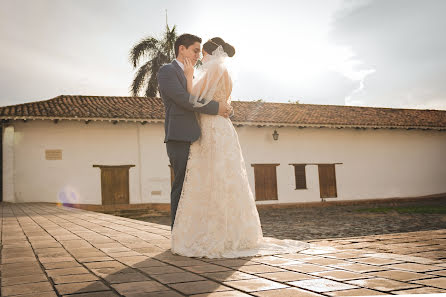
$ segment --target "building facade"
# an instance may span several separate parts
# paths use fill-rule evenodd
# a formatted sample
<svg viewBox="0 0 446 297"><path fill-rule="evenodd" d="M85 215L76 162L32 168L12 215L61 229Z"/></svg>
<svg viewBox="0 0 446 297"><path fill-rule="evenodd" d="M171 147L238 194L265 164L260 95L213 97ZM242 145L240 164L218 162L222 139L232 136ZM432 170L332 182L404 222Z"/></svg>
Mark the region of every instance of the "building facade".
<svg viewBox="0 0 446 297"><path fill-rule="evenodd" d="M232 120L239 136L250 184L258 204L267 204L378 199L432 195L446 192L446 111L428 110L399 110L384 108L250 102L234 101L235 116ZM53 99L0 108L2 122L2 200L10 202L48 202L93 205L106 205L170 203L170 189L173 173L170 168L165 146L162 102L156 98L113 97L60 96Z"/></svg>

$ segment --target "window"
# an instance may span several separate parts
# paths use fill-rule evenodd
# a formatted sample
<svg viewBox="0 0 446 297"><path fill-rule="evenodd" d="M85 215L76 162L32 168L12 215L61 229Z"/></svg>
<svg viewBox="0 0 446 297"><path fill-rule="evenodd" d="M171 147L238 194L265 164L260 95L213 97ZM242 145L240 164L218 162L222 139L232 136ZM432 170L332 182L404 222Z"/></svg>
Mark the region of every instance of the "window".
<svg viewBox="0 0 446 297"><path fill-rule="evenodd" d="M306 182L306 173L305 168L306 164L290 164L294 166L295 176L295 189L307 189Z"/></svg>

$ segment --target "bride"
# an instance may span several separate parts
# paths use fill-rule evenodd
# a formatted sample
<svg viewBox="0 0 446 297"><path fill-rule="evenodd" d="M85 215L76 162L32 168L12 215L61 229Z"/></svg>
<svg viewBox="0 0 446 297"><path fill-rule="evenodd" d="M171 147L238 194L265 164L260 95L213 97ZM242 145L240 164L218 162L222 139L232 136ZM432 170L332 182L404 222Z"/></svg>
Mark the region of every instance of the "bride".
<svg viewBox="0 0 446 297"><path fill-rule="evenodd" d="M190 257L229 258L286 253L294 253L309 247L307 243L291 240L279 240L263 236L259 216L249 183L243 156L236 131L229 118L201 113L196 113L201 130L201 137L191 144L183 186L175 218L171 239L171 253ZM212 99L219 102L231 103L232 80L225 60L235 54L235 48L217 36L203 44L203 59L199 71L194 79L194 66L189 60L185 61L185 75L187 79L187 89L190 94L190 102L198 107L206 104Z"/></svg>

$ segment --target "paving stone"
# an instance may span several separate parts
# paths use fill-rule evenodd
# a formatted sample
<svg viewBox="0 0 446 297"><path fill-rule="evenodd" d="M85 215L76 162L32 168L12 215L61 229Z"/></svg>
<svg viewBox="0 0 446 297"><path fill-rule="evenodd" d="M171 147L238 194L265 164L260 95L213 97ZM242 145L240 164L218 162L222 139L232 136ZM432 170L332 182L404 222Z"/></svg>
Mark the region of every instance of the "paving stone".
<svg viewBox="0 0 446 297"><path fill-rule="evenodd" d="M38 267L25 268L19 269L13 268L15 269L2 269L1 274L1 276L6 278L20 276L24 276L38 274L43 273L43 272L39 265Z"/></svg>
<svg viewBox="0 0 446 297"><path fill-rule="evenodd" d="M259 273L274 272L285 271L287 270L283 269L267 265L261 264L257 265L254 265L242 266L236 269L238 270L247 273Z"/></svg>
<svg viewBox="0 0 446 297"><path fill-rule="evenodd" d="M256 278L254 279L239 280L231 281L227 281L223 282L224 284L239 290L246 292L251 292L264 290L268 290L285 288L289 287L289 286L273 281L266 279L260 278Z"/></svg>
<svg viewBox="0 0 446 297"><path fill-rule="evenodd" d="M378 258L370 258L367 257L363 258L356 258L352 260L352 261L364 264L379 265L387 265L391 264L400 263L403 261L394 259Z"/></svg>
<svg viewBox="0 0 446 297"><path fill-rule="evenodd" d="M390 269L404 270L416 272L424 272L444 269L441 267L437 266L429 265L414 263L401 263L403 264L386 265L385 268Z"/></svg>
<svg viewBox="0 0 446 297"><path fill-rule="evenodd" d="M412 281L413 283L420 284L428 286L436 287L442 289L446 289L446 277L440 277L438 278L425 279L423 280Z"/></svg>
<svg viewBox="0 0 446 297"><path fill-rule="evenodd" d="M253 295L261 297L318 297L325 296L320 294L297 288L283 288L285 289L268 290L264 291L252 292Z"/></svg>
<svg viewBox="0 0 446 297"><path fill-rule="evenodd" d="M118 283L135 282L152 280L146 276L142 274L137 272L132 272L134 273L121 273L111 274L104 277L105 281L112 284Z"/></svg>
<svg viewBox="0 0 446 297"><path fill-rule="evenodd" d="M141 256L141 254L137 252L130 250L129 251L119 252L111 252L107 253L107 255L113 258L128 257L137 256Z"/></svg>
<svg viewBox="0 0 446 297"><path fill-rule="evenodd" d="M99 248L102 252L106 253L121 252L130 251L132 250L126 247L121 245L122 246L114 247L107 247Z"/></svg>
<svg viewBox="0 0 446 297"><path fill-rule="evenodd" d="M256 257L252 259L253 262L257 262L261 264L265 264L274 266L278 266L296 264L303 264L301 263L303 262L294 260L283 258L272 256L269 256L265 257Z"/></svg>
<svg viewBox="0 0 446 297"><path fill-rule="evenodd" d="M390 291L404 289L408 289L413 288L420 287L420 285L417 285L388 279L382 278L373 278L371 279L366 279L358 280L346 281L347 283L371 289L374 289L380 291Z"/></svg>
<svg viewBox="0 0 446 297"><path fill-rule="evenodd" d="M129 293L128 293L123 296L128 297L181 297L185 296L181 294L176 292L177 291L171 290L170 289L167 291L149 292Z"/></svg>
<svg viewBox="0 0 446 297"><path fill-rule="evenodd" d="M127 266L117 261L105 261L101 262L97 262L85 263L85 266L89 268L89 269L102 268L126 268Z"/></svg>
<svg viewBox="0 0 446 297"><path fill-rule="evenodd" d="M0 270L3 271L10 271L26 269L40 268L40 266L39 262L35 261L37 262L21 263L12 263L4 264L0 265Z"/></svg>
<svg viewBox="0 0 446 297"><path fill-rule="evenodd" d="M167 291L170 289L165 286L155 281L142 281L140 282L132 282L116 284L112 284L111 286L115 289L121 294L127 296L128 293L143 293L161 291Z"/></svg>
<svg viewBox="0 0 446 297"><path fill-rule="evenodd" d="M91 269L91 270L94 274L103 278L109 275L119 274L120 273L130 273L139 272L135 269L129 268L93 268L95 269Z"/></svg>
<svg viewBox="0 0 446 297"><path fill-rule="evenodd" d="M89 272L88 270L83 267L72 267L70 268L64 268L56 269L46 270L47 275L51 277L55 276L59 276L77 274L84 274Z"/></svg>
<svg viewBox="0 0 446 297"><path fill-rule="evenodd" d="M151 258L135 263L129 266L136 268L155 267L164 267L169 265L155 259L149 259Z"/></svg>
<svg viewBox="0 0 446 297"><path fill-rule="evenodd" d="M379 266L365 264L354 263L350 264L345 264L337 265L339 264L331 265L329 266L335 267L339 269L343 269L355 272L359 272L361 273L365 272L378 271L386 270L386 268Z"/></svg>
<svg viewBox="0 0 446 297"><path fill-rule="evenodd" d="M438 276L442 276L446 277L446 270L443 270L439 271L435 271L426 273L426 275L429 275L427 276L432 277L432 275Z"/></svg>
<svg viewBox="0 0 446 297"><path fill-rule="evenodd" d="M98 262L106 261L110 261L115 260L112 257L104 256L100 257L77 257L77 260L81 263Z"/></svg>
<svg viewBox="0 0 446 297"><path fill-rule="evenodd" d="M334 270L335 268L330 267L326 266L317 265L311 264L297 264L295 265L287 265L286 268L287 270L291 270L299 272L303 272L308 273L320 271Z"/></svg>
<svg viewBox="0 0 446 297"><path fill-rule="evenodd" d="M44 282L48 281L48 280L44 273L37 273L35 274L23 276L9 277L2 277L1 280L1 286L9 286L21 284L33 283L40 282Z"/></svg>
<svg viewBox="0 0 446 297"><path fill-rule="evenodd" d="M327 278L340 281L347 280L360 279L365 278L369 278L369 276L359 273L342 270L334 270L330 271L326 271L310 273L316 277L320 277Z"/></svg>
<svg viewBox="0 0 446 297"><path fill-rule="evenodd" d="M2 296L6 297L7 296L18 295L27 294L31 294L35 292L53 292L53 289L51 285L48 281L44 282L32 283L23 284L8 286L2 286L1 290Z"/></svg>
<svg viewBox="0 0 446 297"><path fill-rule="evenodd" d="M209 261L209 263L213 263L218 265L227 267L232 268L237 268L243 266L256 265L260 265L260 263L248 260L238 259L224 259L226 260L221 260ZM198 264L201 265L203 264Z"/></svg>
<svg viewBox="0 0 446 297"><path fill-rule="evenodd" d="M139 270L150 275L163 274L169 273L184 272L184 270L173 266L164 266L160 267L156 266L158 267L150 267L138 268L138 270Z"/></svg>
<svg viewBox="0 0 446 297"><path fill-rule="evenodd" d="M53 276L52 279L55 284L73 283L77 283L86 282L98 280L98 279L95 275L91 274L86 274L66 275Z"/></svg>
<svg viewBox="0 0 446 297"><path fill-rule="evenodd" d="M355 288L357 288L357 286L335 281L319 278L318 279L302 280L290 282L288 282L288 284L313 291L315 291L321 293L332 291L337 291L350 289Z"/></svg>
<svg viewBox="0 0 446 297"><path fill-rule="evenodd" d="M164 284L178 283L185 282L197 281L206 280L206 279L200 276L193 273L187 272L178 272L180 273L159 274L150 276L154 279Z"/></svg>
<svg viewBox="0 0 446 297"><path fill-rule="evenodd" d="M308 262L311 260L318 260L323 259L323 257L317 256L308 255L304 254L299 254L284 254L276 255L276 256L281 258L295 260L301 262Z"/></svg>
<svg viewBox="0 0 446 297"><path fill-rule="evenodd" d="M232 291L227 291L208 293L199 294L189 295L192 297L248 297L252 296L245 293L239 291L231 290Z"/></svg>
<svg viewBox="0 0 446 297"><path fill-rule="evenodd" d="M101 292L83 293L72 295L62 295L65 297L65 296L68 297L118 297L120 296L112 291L101 291Z"/></svg>
<svg viewBox="0 0 446 297"><path fill-rule="evenodd" d="M57 294L53 291L50 291L46 292L35 292L28 294L19 295L15 295L13 296L22 297L57 297Z"/></svg>
<svg viewBox="0 0 446 297"><path fill-rule="evenodd" d="M334 258L318 258L320 259L315 259L303 260L304 262L312 264L320 265L325 266L323 265L340 264L347 264L351 262L347 262L347 261Z"/></svg>
<svg viewBox="0 0 446 297"><path fill-rule="evenodd" d="M66 261L64 262L46 263L42 263L46 270L47 269L51 269L66 268L78 267L82 267L78 262L74 261Z"/></svg>
<svg viewBox="0 0 446 297"><path fill-rule="evenodd" d="M23 263L23 265L26 265L26 263L34 262L38 261L35 259L37 258L33 256L31 257L4 257L1 259L1 263L3 264L14 263Z"/></svg>
<svg viewBox="0 0 446 297"><path fill-rule="evenodd" d="M334 258L339 259L350 259L359 258L363 257L365 253L360 251L343 251L339 252L330 254L325 254L324 257Z"/></svg>
<svg viewBox="0 0 446 297"><path fill-rule="evenodd" d="M214 280L221 281L219 282L234 280L241 280L246 279L259 278L255 275L254 275L234 270L230 271L216 272L202 273L201 275Z"/></svg>
<svg viewBox="0 0 446 297"><path fill-rule="evenodd" d="M198 260L193 259L185 260L174 260L166 259L164 261L176 266L182 267L191 266L199 266L207 264L206 262Z"/></svg>
<svg viewBox="0 0 446 297"><path fill-rule="evenodd" d="M389 294L373 290L362 288L358 289L354 289L339 291L329 292L325 293L330 296L364 296L383 295L387 295Z"/></svg>
<svg viewBox="0 0 446 297"><path fill-rule="evenodd" d="M365 277L372 276L383 278L391 279L401 281L408 281L426 278L433 277L426 274L397 270L385 270L387 271L371 272L364 274Z"/></svg>
<svg viewBox="0 0 446 297"><path fill-rule="evenodd" d="M302 254L315 255L332 254L335 249L332 247L326 247L321 246L317 247L314 247L304 250L301 252Z"/></svg>
<svg viewBox="0 0 446 297"><path fill-rule="evenodd" d="M269 279L281 282L293 281L300 280L317 278L315 277L310 275L292 271L285 271L281 272L276 272L266 273L256 274L260 277Z"/></svg>
<svg viewBox="0 0 446 297"><path fill-rule="evenodd" d="M406 295L415 294L431 294L442 293L446 293L446 290L439 289L430 287L423 287L419 288L406 290L392 291L391 293L399 295Z"/></svg>
<svg viewBox="0 0 446 297"><path fill-rule="evenodd" d="M30 248L23 249L15 248L7 248L3 247L2 252L2 256L6 258L11 257L11 258L28 257L35 257L33 250Z"/></svg>
<svg viewBox="0 0 446 297"><path fill-rule="evenodd" d="M55 285L56 290L58 291L60 295L72 294L79 293L96 292L101 291L109 291L110 289L100 281L90 281L92 282L73 283L61 284Z"/></svg>
<svg viewBox="0 0 446 297"><path fill-rule="evenodd" d="M195 294L222 291L232 290L232 289L228 287L212 281L206 280L202 281L199 281L179 283L171 284L170 286L175 289L187 295L191 295Z"/></svg>
<svg viewBox="0 0 446 297"><path fill-rule="evenodd" d="M169 291L153 292L147 292L133 293L129 293L125 294L125 297L180 297L184 296L172 290L167 290Z"/></svg>
<svg viewBox="0 0 446 297"><path fill-rule="evenodd" d="M217 265L209 264L205 264L207 265L200 265L187 267L187 266L182 268L196 273L214 272L225 271L231 271L232 269L230 268Z"/></svg>

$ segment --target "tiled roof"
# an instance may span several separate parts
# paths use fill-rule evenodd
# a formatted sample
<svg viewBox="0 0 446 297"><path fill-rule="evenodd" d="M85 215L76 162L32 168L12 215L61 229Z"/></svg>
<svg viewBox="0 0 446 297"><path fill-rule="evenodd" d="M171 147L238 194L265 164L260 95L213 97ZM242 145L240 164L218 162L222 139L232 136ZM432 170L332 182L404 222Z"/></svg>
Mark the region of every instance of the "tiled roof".
<svg viewBox="0 0 446 297"><path fill-rule="evenodd" d="M331 105L276 103L250 101L232 101L235 114L231 119L234 124L259 125L275 125L343 127L409 128L434 129L446 129L446 110L425 110ZM9 106L0 107L0 119L48 119L93 120L144 121L151 122L164 120L164 107L161 98L100 96L79 96L63 95L52 99Z"/></svg>

